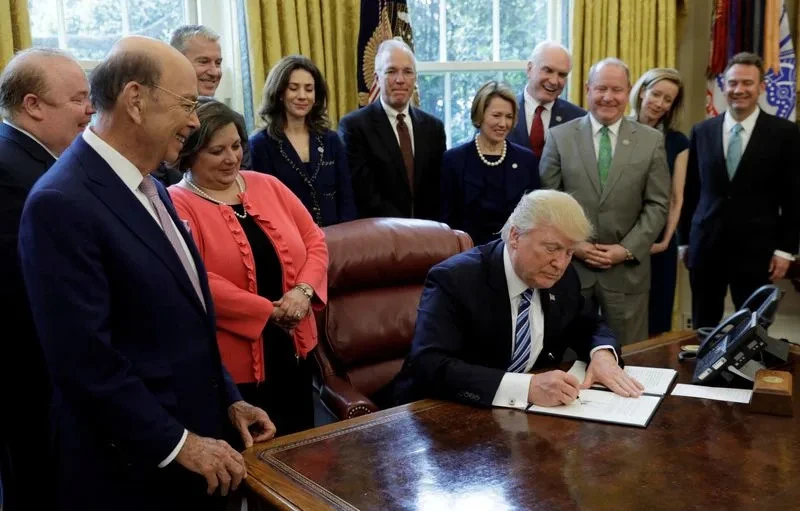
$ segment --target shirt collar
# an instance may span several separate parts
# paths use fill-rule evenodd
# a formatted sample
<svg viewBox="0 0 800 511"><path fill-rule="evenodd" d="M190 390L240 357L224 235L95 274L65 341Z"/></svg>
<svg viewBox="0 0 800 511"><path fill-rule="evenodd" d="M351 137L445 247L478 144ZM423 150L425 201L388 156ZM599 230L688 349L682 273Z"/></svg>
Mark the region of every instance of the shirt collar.
<svg viewBox="0 0 800 511"><path fill-rule="evenodd" d="M530 95L526 86L523 90L523 95L526 105L530 105L532 108L532 112L536 113L535 110L540 104L534 97ZM550 111L553 107L555 100L547 103L541 104L545 110Z"/></svg>
<svg viewBox="0 0 800 511"><path fill-rule="evenodd" d="M589 117L592 127L592 131L593 135L599 132L603 125L598 121L594 117L590 112ZM608 126L609 131L615 136L618 134L619 128L621 124L623 117L620 117L616 122Z"/></svg>
<svg viewBox="0 0 800 511"><path fill-rule="evenodd" d="M103 160L107 163L123 182L132 192L136 192L139 186L143 180L143 176L136 166L123 156L114 148L94 133L90 127L84 130L82 135L85 142L96 151Z"/></svg>
<svg viewBox="0 0 800 511"><path fill-rule="evenodd" d="M749 116L740 122L745 133L749 134L753 132L756 121L760 112L760 108L758 106ZM733 117L729 110L725 112L723 123L723 129L725 133L729 133L737 122Z"/></svg>
<svg viewBox="0 0 800 511"><path fill-rule="evenodd" d="M380 101L383 108L393 125L396 121L397 115L401 113L406 115L406 118L410 120L409 111L409 106L407 103L402 110L398 111L383 101L382 95Z"/></svg>
<svg viewBox="0 0 800 511"><path fill-rule="evenodd" d="M25 135L34 141L38 144L49 154L55 159L57 160L58 156L45 145L36 137L27 131L16 125L5 118L2 122L7 125Z"/></svg>
<svg viewBox="0 0 800 511"><path fill-rule="evenodd" d="M525 282L521 280L514 270L511 263L507 244L504 244L503 251L503 256L504 270L510 299L514 299L530 288Z"/></svg>

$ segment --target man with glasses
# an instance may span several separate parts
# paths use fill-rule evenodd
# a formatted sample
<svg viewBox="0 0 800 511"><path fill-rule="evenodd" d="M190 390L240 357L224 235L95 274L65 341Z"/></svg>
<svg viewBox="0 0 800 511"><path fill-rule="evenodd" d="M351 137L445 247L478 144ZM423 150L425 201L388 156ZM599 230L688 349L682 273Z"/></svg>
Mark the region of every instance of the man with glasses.
<svg viewBox="0 0 800 511"><path fill-rule="evenodd" d="M380 88L380 100L347 115L339 122L339 131L347 152L356 204L359 217L407 217L431 219L439 219L441 160L446 147L446 137L442 121L410 105L416 82L416 60L410 47L400 40L392 39L382 42L375 56L375 79Z"/></svg>
<svg viewBox="0 0 800 511"><path fill-rule="evenodd" d="M17 250L20 218L25 200L33 185L89 123L94 112L89 100L89 86L83 70L73 57L59 50L34 48L19 53L8 63L0 76L0 168L0 290L2 296L4 324L8 333L15 332L14 337L0 345L0 391L3 419L0 423L0 437L5 445L0 454L0 469L5 497L4 510L22 509L23 502L34 499L39 506L50 509L52 503L40 490L42 460L51 458L49 426L50 385L40 345L35 331L20 272ZM24 389L19 388L19 382L24 382ZM18 413L23 409L29 410L24 414Z"/></svg>
<svg viewBox="0 0 800 511"><path fill-rule="evenodd" d="M226 440L245 446L270 438L276 430L264 411L244 402L221 362L215 336L214 309L202 260L162 186L148 174L162 161L174 161L192 130L198 128L196 74L184 56L163 42L139 36L122 38L90 76L92 102L97 111L96 120L33 188L22 213L19 246L26 289L54 388L53 427L57 452L53 463L59 508L88 510L223 509L227 493L237 488L246 474L243 458Z"/></svg>

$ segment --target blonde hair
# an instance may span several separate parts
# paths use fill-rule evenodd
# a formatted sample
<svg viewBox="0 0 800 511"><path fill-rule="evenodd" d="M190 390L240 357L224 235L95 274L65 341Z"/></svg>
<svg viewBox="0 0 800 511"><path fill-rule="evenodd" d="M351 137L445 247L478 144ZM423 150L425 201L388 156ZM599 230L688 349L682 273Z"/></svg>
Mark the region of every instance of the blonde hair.
<svg viewBox="0 0 800 511"><path fill-rule="evenodd" d="M593 228L583 209L576 199L567 193L549 189L539 189L524 195L506 222L501 231L501 238L508 243L511 227L514 227L523 234L540 227L549 226L556 228L568 238L574 241L585 241L592 236Z"/></svg>
<svg viewBox="0 0 800 511"><path fill-rule="evenodd" d="M641 109L642 100L641 95L642 91L648 90L657 83L663 80L669 81L675 84L678 88L678 92L672 103L670 110L664 114L661 121L665 129L674 129L678 122L683 105L684 89L681 77L678 71L673 68L652 68L644 73L637 81L634 85L630 93L629 101L631 106L631 113L638 122L638 116Z"/></svg>
<svg viewBox="0 0 800 511"><path fill-rule="evenodd" d="M471 117L472 123L475 128L479 128L483 122L486 109L488 108L491 99L495 97L499 97L511 103L513 114L512 126L516 125L518 109L516 98L512 89L504 83L492 80L486 83L478 89L473 100L471 110Z"/></svg>

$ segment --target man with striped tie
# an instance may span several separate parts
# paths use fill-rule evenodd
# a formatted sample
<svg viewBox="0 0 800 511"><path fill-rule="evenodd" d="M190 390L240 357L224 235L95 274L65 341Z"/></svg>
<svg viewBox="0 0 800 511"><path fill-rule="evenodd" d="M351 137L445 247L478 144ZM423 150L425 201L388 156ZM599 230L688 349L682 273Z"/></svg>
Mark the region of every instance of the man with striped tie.
<svg viewBox="0 0 800 511"><path fill-rule="evenodd" d="M576 245L590 236L591 225L577 201L568 194L553 190L537 190L524 196L504 226L501 239L455 256L430 269L421 299L411 352L395 384L395 395L400 403L428 397L456 400L472 404L525 409L530 404L553 406L570 403L577 397L580 385L574 377L556 369L531 375L530 370L558 366L567 348L572 348L581 360L590 361L584 386L599 382L622 396L639 396L644 387L621 370L619 344L611 331L598 317L596 309L585 302L577 274L570 262Z"/></svg>

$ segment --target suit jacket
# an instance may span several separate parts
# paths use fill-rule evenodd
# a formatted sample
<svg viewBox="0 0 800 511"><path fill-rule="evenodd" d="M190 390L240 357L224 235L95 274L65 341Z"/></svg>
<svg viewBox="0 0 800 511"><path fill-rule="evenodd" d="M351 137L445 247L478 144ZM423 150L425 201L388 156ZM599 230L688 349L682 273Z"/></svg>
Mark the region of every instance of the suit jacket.
<svg viewBox="0 0 800 511"><path fill-rule="evenodd" d="M102 158L80 136L33 189L24 207L20 230L20 250L23 273L37 327L54 386L53 424L58 454L59 504L65 509L107 509L112 502L115 509L160 509L197 499L205 502L205 481L173 462L164 469L156 468L179 443L185 428L201 436L223 438L228 421L226 408L241 397L222 365L216 343L214 311L202 260L160 183L157 187L161 198L190 250L199 275L205 306L201 302L173 247L158 224Z"/></svg>
<svg viewBox="0 0 800 511"><path fill-rule="evenodd" d="M612 161L605 187L601 190L590 120L588 115L552 129L545 145L540 164L540 173L544 187L563 190L573 195L582 206L594 227L596 242L606 244L621 244L633 254L635 261L618 264L607 270L594 269L576 260L575 265L585 289L598 284L609 290L627 293L647 292L650 285L650 249L665 224L671 186L671 180L666 160L663 135L660 131L622 118Z"/></svg>
<svg viewBox="0 0 800 511"><path fill-rule="evenodd" d="M345 151L337 134L330 130L321 135L311 134L309 151L311 174L306 172L306 163L303 163L291 144L284 135L278 140L262 130L250 137L249 144L254 170L275 176L297 196L305 206L316 223L322 227L357 219L349 168Z"/></svg>
<svg viewBox="0 0 800 511"><path fill-rule="evenodd" d="M538 159L531 150L510 142L507 145L506 157L501 165L494 167L487 166L479 158L474 140L445 151L442 162L441 209L441 220L453 228L463 230L469 234L476 245L482 244L498 238L498 233L519 202L523 194L540 188L540 181L538 171Z"/></svg>
<svg viewBox="0 0 800 511"><path fill-rule="evenodd" d="M559 125L580 117L587 115L585 110L567 101L557 98L554 102L551 112L550 121L548 128L552 128ZM524 97L524 93L517 95L517 100L519 107L519 112L517 122L514 128L508 136L508 140L524 147L528 149L532 149L528 129L526 122L526 110Z"/></svg>
<svg viewBox="0 0 800 511"><path fill-rule="evenodd" d="M9 509L23 506L22 501L32 498L27 492L36 490L39 475L34 461L51 457L48 413L51 399L50 383L42 351L34 326L22 277L17 250L20 220L25 199L35 183L56 160L45 149L30 137L0 121L0 283L0 300L3 319L8 340L0 345L0 406L7 418L0 422L2 441L9 448L9 458L1 456L0 468L5 486L5 503ZM20 392L19 384L24 385L24 392ZM23 407L30 411L20 414ZM50 503L42 502L45 508ZM23 494L14 494L18 490Z"/></svg>
<svg viewBox="0 0 800 511"><path fill-rule="evenodd" d="M409 113L413 127L414 147L414 189L412 194L398 141L380 101L375 101L369 105L350 113L340 120L338 128L347 152L356 204L359 217L410 217L437 220L439 216L439 195L441 160L446 147L446 135L441 121L417 108L409 107Z"/></svg>
<svg viewBox="0 0 800 511"><path fill-rule="evenodd" d="M432 268L428 274L419 307L415 332L410 353L395 383L396 398L402 403L429 397L454 400L486 406L490 406L511 359L511 308L503 261L504 242L498 240L452 257ZM588 307L580 291L580 284L575 270L570 266L560 280L549 290L540 290L544 324L543 348L533 368L555 366L560 362L567 347L572 347L581 359L588 360L592 348L611 344L622 361L616 338L598 317L596 309Z"/></svg>
<svg viewBox="0 0 800 511"><path fill-rule="evenodd" d="M724 113L700 123L692 128L683 207L679 227L680 242L689 244L689 268L705 262L717 262L723 257L728 264L743 271L766 272L775 249L797 254L800 241L800 208L797 201L800 196L800 173L797 168L800 157L800 133L796 124L761 111L733 179L728 177L722 143Z"/></svg>

